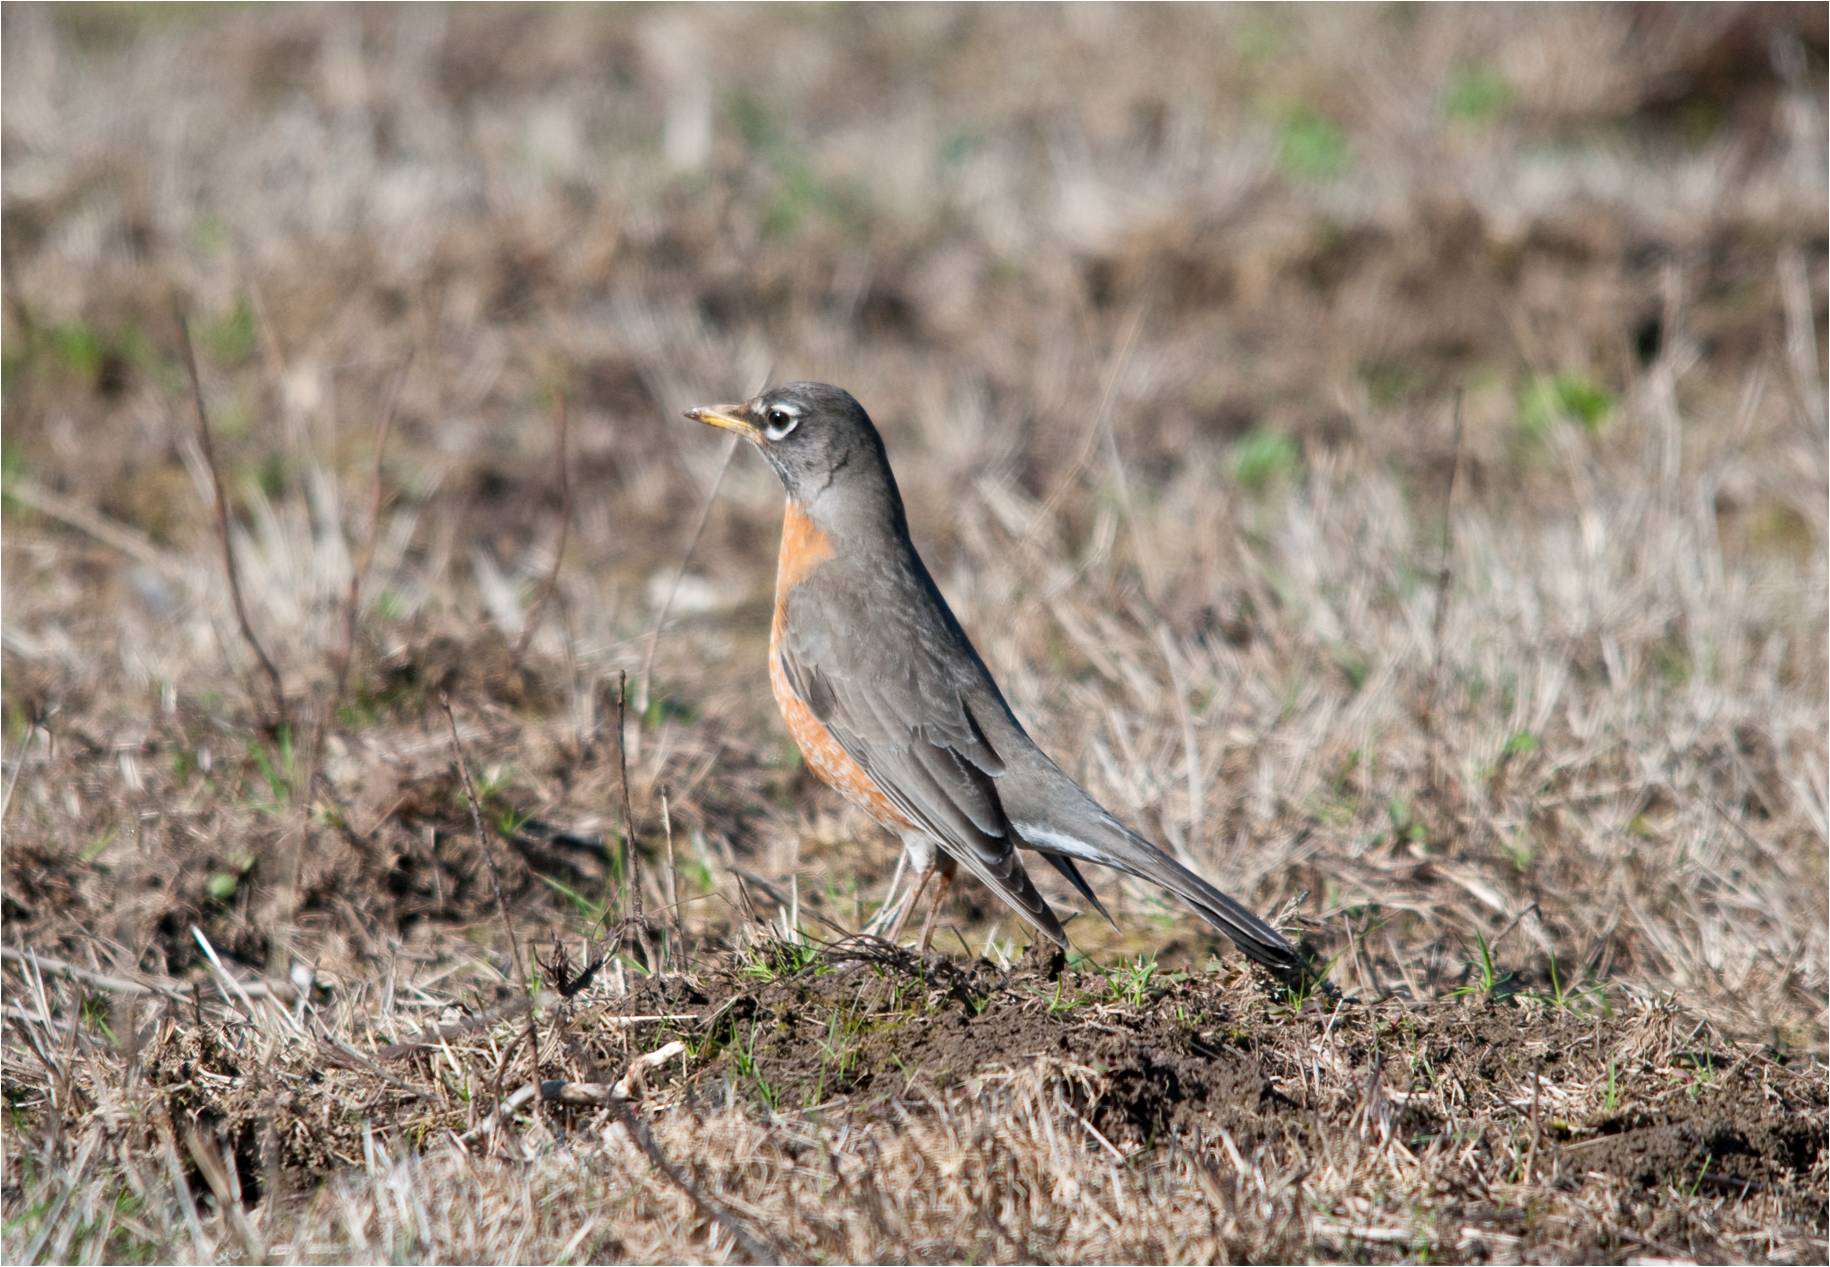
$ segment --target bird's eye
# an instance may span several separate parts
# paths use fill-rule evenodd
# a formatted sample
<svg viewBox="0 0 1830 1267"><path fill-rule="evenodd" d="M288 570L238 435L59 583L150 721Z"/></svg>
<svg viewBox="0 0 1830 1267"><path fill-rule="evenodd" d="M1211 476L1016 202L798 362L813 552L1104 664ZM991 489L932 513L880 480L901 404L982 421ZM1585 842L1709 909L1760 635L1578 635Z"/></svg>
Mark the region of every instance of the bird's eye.
<svg viewBox="0 0 1830 1267"><path fill-rule="evenodd" d="M798 415L786 409L772 406L766 413L765 433L770 440L781 440L793 431L799 420Z"/></svg>

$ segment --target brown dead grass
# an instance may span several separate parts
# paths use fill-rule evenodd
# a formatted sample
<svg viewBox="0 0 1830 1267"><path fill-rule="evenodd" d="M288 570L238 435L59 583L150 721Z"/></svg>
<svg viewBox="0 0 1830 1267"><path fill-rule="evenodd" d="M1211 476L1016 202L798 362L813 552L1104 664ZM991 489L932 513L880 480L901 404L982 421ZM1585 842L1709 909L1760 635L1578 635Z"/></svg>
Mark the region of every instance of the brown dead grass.
<svg viewBox="0 0 1830 1267"><path fill-rule="evenodd" d="M502 1259L725 1257L735 1236L787 1262L832 1259L1143 1261L1242 1257L1400 1259L1809 1258L1820 1234L1826 1122L1820 1072L1733 1044L1673 1006L1599 1019L1533 1001L1280 1006L1226 974L1143 979L982 966L969 972L889 957L806 956L780 943L635 986L587 993L544 1013L536 1064L513 1021L426 1037L436 1010L354 994L296 1010L252 1000L242 1014L202 1023L124 1006L117 1022L148 1022L130 1056L101 1052L22 1082L55 1109L49 1124L88 1142L84 1182L37 1230L81 1236L53 1250L169 1248L202 1256ZM685 1047L633 1088L670 1176L638 1150L618 1110L550 1103L493 1126L495 1086L607 1084L640 1053ZM185 1199L168 1200L176 1175L201 1199L236 1184L250 1215L186 1227ZM184 1140L134 1109L157 1101Z"/></svg>
<svg viewBox="0 0 1830 1267"><path fill-rule="evenodd" d="M4 12L5 506L5 1256L9 1259L679 1259L1822 1259L1826 1248L1826 572L1824 31L1817 9L1114 10L951 10L51 9ZM750 390L768 374L844 382L879 418L934 572L1033 732L1107 803L1316 946L1343 998L1283 999L1240 977L1194 924L1144 889L1101 881L1120 930L1071 925L1082 958L1056 977L982 895L963 894L941 939L954 965L843 964L802 947L868 915L895 855L799 768L760 688L778 492L758 465L674 421L680 405ZM192 315L249 622L282 673L284 728L235 618L170 309L174 286ZM572 999L541 996L531 1050L488 859L549 993L622 932L622 952ZM629 929L612 696L619 670L632 679L626 755L646 930ZM618 1105L497 1104L539 1081L611 1086L637 1056L683 1043ZM475 834L439 699L450 697L488 840ZM550 425L559 389L570 406L570 527ZM365 565L344 688L347 594Z"/></svg>

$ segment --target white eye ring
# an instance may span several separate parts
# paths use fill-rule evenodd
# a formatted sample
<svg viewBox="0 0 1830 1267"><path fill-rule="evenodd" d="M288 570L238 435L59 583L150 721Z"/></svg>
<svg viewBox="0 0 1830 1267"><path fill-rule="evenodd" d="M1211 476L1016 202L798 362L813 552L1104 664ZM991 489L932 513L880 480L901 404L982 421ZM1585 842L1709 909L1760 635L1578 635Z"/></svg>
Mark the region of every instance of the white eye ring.
<svg viewBox="0 0 1830 1267"><path fill-rule="evenodd" d="M773 406L766 409L764 433L767 438L773 441L779 441L793 432L800 420L798 412L781 406Z"/></svg>

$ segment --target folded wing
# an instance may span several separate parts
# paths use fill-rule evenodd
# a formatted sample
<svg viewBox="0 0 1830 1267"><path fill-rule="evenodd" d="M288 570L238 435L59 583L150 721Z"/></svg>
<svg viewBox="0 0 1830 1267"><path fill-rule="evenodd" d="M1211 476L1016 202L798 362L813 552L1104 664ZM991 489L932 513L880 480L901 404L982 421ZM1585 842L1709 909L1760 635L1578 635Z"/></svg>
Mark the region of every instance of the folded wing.
<svg viewBox="0 0 1830 1267"><path fill-rule="evenodd" d="M789 636L778 650L786 683L890 801L1033 926L1064 948L1068 941L1057 917L1034 887L1019 858L1016 838L997 793L996 779L1005 766L957 689L941 674L923 674L918 659L905 660L897 673L848 674L842 666L816 663L806 647Z"/></svg>

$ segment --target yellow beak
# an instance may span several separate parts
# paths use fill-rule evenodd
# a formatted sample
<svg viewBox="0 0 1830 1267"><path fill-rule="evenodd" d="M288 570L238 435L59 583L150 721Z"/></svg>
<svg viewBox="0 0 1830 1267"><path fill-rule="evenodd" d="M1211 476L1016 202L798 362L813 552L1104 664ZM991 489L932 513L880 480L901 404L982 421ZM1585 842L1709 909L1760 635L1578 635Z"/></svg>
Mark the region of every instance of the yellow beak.
<svg viewBox="0 0 1830 1267"><path fill-rule="evenodd" d="M738 404L718 405L692 408L685 411L685 417L710 426L733 432L750 441L757 442L762 437L759 429L744 417L745 406Z"/></svg>

